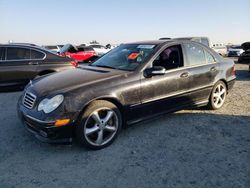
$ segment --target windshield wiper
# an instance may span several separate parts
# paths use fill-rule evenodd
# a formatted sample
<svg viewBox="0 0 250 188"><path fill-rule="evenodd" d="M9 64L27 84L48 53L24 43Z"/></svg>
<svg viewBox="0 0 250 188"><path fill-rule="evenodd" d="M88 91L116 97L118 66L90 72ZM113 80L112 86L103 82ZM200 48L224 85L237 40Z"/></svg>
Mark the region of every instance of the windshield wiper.
<svg viewBox="0 0 250 188"><path fill-rule="evenodd" d="M93 66L105 68L116 69L116 68L111 66L105 65L95 65Z"/></svg>

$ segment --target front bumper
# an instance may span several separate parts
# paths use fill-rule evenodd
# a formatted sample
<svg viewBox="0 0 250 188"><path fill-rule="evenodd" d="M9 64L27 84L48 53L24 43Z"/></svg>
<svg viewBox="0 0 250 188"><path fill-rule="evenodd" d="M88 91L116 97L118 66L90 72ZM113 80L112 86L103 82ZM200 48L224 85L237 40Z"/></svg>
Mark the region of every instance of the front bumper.
<svg viewBox="0 0 250 188"><path fill-rule="evenodd" d="M74 123L70 123L66 125L59 127L54 126L55 121L44 121L40 120L29 114L29 110L22 106L19 101L17 111L19 117L22 122L27 129L29 131L35 135L40 141L50 143L57 143L70 144L72 141Z"/></svg>

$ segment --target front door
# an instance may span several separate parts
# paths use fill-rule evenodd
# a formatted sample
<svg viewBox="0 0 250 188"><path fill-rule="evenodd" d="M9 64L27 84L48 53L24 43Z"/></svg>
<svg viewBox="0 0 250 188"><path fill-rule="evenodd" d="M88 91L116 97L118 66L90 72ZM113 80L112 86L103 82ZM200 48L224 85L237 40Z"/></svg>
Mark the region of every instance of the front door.
<svg viewBox="0 0 250 188"><path fill-rule="evenodd" d="M153 61L152 66L160 66L166 68L166 73L163 75L153 76L147 79L143 74L141 77L141 104L138 108L140 116L149 116L163 113L167 111L174 111L189 103L190 103L190 98L186 92L189 86L190 79L188 70L184 67L184 63L182 50L181 45L175 45L166 48L162 51L158 57Z"/></svg>

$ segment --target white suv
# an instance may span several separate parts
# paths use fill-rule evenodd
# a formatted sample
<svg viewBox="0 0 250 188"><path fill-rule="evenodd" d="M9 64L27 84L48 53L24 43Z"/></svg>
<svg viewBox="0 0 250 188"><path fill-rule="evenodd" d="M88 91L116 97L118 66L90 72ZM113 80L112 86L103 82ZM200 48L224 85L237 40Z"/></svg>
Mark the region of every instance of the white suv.
<svg viewBox="0 0 250 188"><path fill-rule="evenodd" d="M101 56L105 54L111 50L112 49L109 49L102 45L98 44L91 44L88 46L90 46L94 49L98 56Z"/></svg>
<svg viewBox="0 0 250 188"><path fill-rule="evenodd" d="M217 43L212 45L212 49L222 56L226 56L227 54L227 49L226 45L225 45L222 43Z"/></svg>

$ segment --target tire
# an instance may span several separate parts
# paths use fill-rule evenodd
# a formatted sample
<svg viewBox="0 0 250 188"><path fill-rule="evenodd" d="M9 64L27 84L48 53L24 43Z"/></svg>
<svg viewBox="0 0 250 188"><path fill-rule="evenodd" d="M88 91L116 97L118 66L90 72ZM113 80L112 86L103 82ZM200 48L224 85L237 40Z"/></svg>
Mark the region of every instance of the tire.
<svg viewBox="0 0 250 188"><path fill-rule="evenodd" d="M226 99L227 93L227 88L224 82L222 81L220 81L216 83L213 88L210 96L209 101L208 107L213 110L217 110L221 108L224 104Z"/></svg>
<svg viewBox="0 0 250 188"><path fill-rule="evenodd" d="M98 100L91 103L86 109L83 113L79 120L78 124L76 126L75 133L77 141L82 145L88 148L95 150L101 149L106 147L113 143L121 129L122 125L122 117L119 109L113 103L103 100Z"/></svg>

